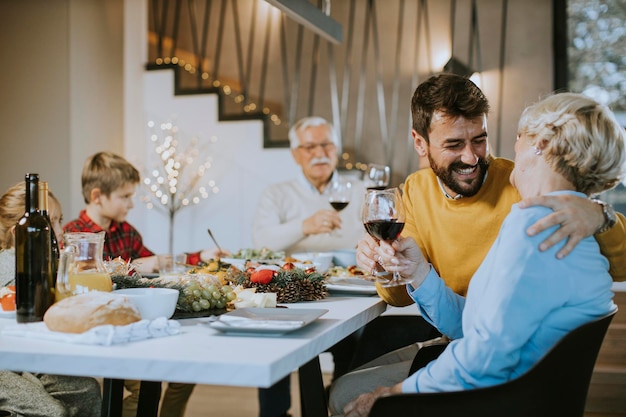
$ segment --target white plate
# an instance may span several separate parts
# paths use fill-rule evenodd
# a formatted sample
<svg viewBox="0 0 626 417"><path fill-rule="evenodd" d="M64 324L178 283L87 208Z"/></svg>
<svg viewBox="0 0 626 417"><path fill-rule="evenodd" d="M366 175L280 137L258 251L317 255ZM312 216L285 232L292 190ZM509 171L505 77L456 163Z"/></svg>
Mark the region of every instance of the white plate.
<svg viewBox="0 0 626 417"><path fill-rule="evenodd" d="M16 312L15 310L11 311L4 311L4 310L0 308L0 318L15 318L16 316Z"/></svg>
<svg viewBox="0 0 626 417"><path fill-rule="evenodd" d="M326 282L326 288L331 292L336 292L357 294L372 295L378 294L377 293L374 282L362 278L350 277L336 277L330 276Z"/></svg>
<svg viewBox="0 0 626 417"><path fill-rule="evenodd" d="M307 325L329 311L325 309L299 309L277 308L241 308L218 316L217 320L209 323L209 326L217 330L227 333L249 334L254 333L266 335L279 335L299 329Z"/></svg>
<svg viewBox="0 0 626 417"><path fill-rule="evenodd" d="M273 265L281 265L284 263L282 258L274 259L256 259L234 258L219 258L222 262L231 264L235 266L240 269L244 269L246 261L250 261L254 263Z"/></svg>

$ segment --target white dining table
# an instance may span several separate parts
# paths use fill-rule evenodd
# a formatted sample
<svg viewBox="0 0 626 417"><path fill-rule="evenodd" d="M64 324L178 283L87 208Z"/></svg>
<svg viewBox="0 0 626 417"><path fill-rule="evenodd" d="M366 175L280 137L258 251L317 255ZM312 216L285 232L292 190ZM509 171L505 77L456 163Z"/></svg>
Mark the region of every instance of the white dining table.
<svg viewBox="0 0 626 417"><path fill-rule="evenodd" d="M0 369L55 374L100 377L105 379L102 416L115 416L121 406L122 384L123 379L143 380L139 416L156 416L161 381L201 384L268 388L295 370L299 370L302 396L301 403L303 417L327 416L326 403L318 356L332 346L384 312L387 305L377 296L342 296L332 295L320 301L283 304L290 309L327 309L326 313L303 328L275 337L263 334L235 335L220 332L212 328L202 319L181 319L181 332L177 335L111 346L82 345L29 339L21 337L0 336ZM14 319L0 319L0 330L6 325L14 323Z"/></svg>

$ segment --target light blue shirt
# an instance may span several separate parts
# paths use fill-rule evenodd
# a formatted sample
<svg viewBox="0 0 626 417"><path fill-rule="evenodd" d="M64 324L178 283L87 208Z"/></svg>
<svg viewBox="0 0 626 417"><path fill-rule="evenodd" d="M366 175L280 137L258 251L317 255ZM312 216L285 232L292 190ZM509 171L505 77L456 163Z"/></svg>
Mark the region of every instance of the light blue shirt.
<svg viewBox="0 0 626 417"><path fill-rule="evenodd" d="M453 340L438 359L415 373L403 382L403 392L426 392L457 391L499 384L515 378L525 372L568 332L615 309L612 299L612 279L608 272L609 265L593 236L582 240L568 256L561 260L556 259L556 254L564 245L564 241L544 252L538 250L538 245L555 230L556 226L530 238L526 233L528 227L551 212L549 208L539 206L521 209L514 205L504 222L497 238L481 265L471 279L466 298L451 291L433 269L419 288L407 287L424 318ZM561 190L551 195L567 193L587 197L583 194Z"/></svg>

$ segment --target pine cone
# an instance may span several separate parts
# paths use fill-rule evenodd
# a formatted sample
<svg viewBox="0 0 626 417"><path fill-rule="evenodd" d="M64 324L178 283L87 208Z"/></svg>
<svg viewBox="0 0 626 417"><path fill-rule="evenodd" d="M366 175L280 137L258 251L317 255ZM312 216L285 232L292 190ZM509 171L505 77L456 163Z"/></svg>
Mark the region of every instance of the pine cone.
<svg viewBox="0 0 626 417"><path fill-rule="evenodd" d="M293 283L291 283L280 289L277 295L278 302L288 303L292 303L297 302L301 300L299 287Z"/></svg>
<svg viewBox="0 0 626 417"><path fill-rule="evenodd" d="M291 270L280 270L270 283L266 284L254 283L250 281L250 272L242 272L238 275L234 274L230 277L230 281L235 285L240 285L246 288L256 288L256 292L272 292L277 294L277 302L282 303L294 303L300 301L311 301L324 299L327 295L326 288L324 282L324 276L315 272L309 273L300 269L295 269Z"/></svg>

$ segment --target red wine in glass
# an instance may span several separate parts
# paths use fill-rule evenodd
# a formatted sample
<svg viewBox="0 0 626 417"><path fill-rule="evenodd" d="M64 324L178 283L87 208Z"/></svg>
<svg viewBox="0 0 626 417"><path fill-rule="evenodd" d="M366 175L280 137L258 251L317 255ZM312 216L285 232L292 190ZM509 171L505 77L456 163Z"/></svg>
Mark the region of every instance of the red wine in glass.
<svg viewBox="0 0 626 417"><path fill-rule="evenodd" d="M351 195L351 183L342 179L335 179L331 184L330 189L329 202L335 211L339 212L346 208L349 204ZM336 229L330 233L335 236L341 236Z"/></svg>
<svg viewBox="0 0 626 417"><path fill-rule="evenodd" d="M398 238L404 227L405 223L401 222L396 219L391 219L389 220L377 220L369 221L364 224L366 231L372 236L380 240L390 242Z"/></svg>
<svg viewBox="0 0 626 417"><path fill-rule="evenodd" d="M365 200L362 213L362 221L366 230L370 236L380 241L392 242L398 238L404 227L405 223L405 213L400 190L396 188L391 188L383 190L378 190L368 189ZM386 275L377 277L377 281L384 287L404 285L410 281L410 278L401 276L397 271L394 271L391 279ZM386 267L381 263L382 268Z"/></svg>
<svg viewBox="0 0 626 417"><path fill-rule="evenodd" d="M331 206L338 212L342 211L344 209L348 206L349 202L347 201L330 201Z"/></svg>

